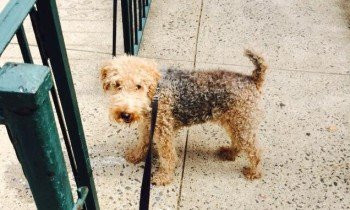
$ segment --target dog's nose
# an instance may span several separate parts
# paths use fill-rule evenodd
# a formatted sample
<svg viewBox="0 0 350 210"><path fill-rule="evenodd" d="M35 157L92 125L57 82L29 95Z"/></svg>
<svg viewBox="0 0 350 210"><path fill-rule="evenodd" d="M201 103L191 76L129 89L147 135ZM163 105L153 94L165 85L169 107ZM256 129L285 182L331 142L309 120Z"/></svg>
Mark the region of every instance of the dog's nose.
<svg viewBox="0 0 350 210"><path fill-rule="evenodd" d="M120 116L121 116L122 119L126 122L130 122L131 120L131 115L128 113L122 112Z"/></svg>

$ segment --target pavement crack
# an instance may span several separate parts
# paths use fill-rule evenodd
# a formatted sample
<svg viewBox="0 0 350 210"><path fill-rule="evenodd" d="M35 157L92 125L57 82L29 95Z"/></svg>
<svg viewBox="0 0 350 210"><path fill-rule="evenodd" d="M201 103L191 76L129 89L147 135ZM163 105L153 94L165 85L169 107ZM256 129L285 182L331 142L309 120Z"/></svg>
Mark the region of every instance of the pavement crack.
<svg viewBox="0 0 350 210"><path fill-rule="evenodd" d="M185 144L184 151L183 161L182 168L180 183L179 192L177 203L177 208L178 210L180 209L180 205L182 194L183 180L184 178L185 166L187 154L188 139L189 135L189 128L187 131Z"/></svg>
<svg viewBox="0 0 350 210"><path fill-rule="evenodd" d="M193 69L195 70L196 68L197 58L198 42L200 30L202 16L203 10L203 0L201 0L201 5L199 17L197 30L196 34L196 38L195 51L194 60Z"/></svg>

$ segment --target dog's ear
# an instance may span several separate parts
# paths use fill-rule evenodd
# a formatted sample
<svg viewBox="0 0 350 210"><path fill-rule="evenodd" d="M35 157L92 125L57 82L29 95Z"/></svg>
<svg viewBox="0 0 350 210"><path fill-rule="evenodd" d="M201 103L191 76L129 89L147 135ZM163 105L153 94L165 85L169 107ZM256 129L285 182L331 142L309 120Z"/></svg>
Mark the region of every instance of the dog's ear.
<svg viewBox="0 0 350 210"><path fill-rule="evenodd" d="M109 77L117 74L117 70L113 65L113 60L109 60L105 62L100 66L100 80L102 83L102 84L104 91L106 91L110 89L110 81Z"/></svg>
<svg viewBox="0 0 350 210"><path fill-rule="evenodd" d="M102 81L107 78L108 73L109 73L113 70L109 67L104 67L100 69L100 77L101 81Z"/></svg>
<svg viewBox="0 0 350 210"><path fill-rule="evenodd" d="M112 60L107 60L109 61L106 61L101 65L99 69L100 69L100 77L101 81L102 81L108 77L108 74L109 76L111 72L116 71L115 67L114 69L113 67Z"/></svg>

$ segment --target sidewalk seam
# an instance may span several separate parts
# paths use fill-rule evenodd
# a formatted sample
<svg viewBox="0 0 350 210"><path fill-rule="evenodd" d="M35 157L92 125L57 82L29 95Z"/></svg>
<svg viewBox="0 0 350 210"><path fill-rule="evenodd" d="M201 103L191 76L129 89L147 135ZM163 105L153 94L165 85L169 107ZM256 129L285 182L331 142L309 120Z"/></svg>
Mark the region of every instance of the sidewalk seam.
<svg viewBox="0 0 350 210"><path fill-rule="evenodd" d="M328 72L312 71L297 69L277 68L269 68L272 70L278 71L297 72L328 75L335 75L350 76L350 74L344 73ZM188 60L175 59L165 58L155 57L143 56L139 56L139 57L151 59L155 59L168 61L181 62L194 62L194 71L196 66L196 61ZM106 55L110 55L110 52L104 52L88 50L72 48L67 47L66 50L69 51L82 52L89 53L93 53ZM207 62L200 62L204 64L217 65L232 66L243 67L250 67L252 66L229 63L225 63ZM315 69L326 68L324 67L318 67L314 66L309 69ZM69 60L84 60L86 59L81 59L71 58ZM37 47L37 45L29 44L30 47ZM121 53L117 53L117 56L124 55ZM17 45L17 43L10 43L10 45ZM11 59L17 59L14 57L7 57ZM19 60L23 57L18 57ZM195 58L196 60L196 55Z"/></svg>
<svg viewBox="0 0 350 210"><path fill-rule="evenodd" d="M193 65L193 70L197 69L196 68L197 57L198 43L199 36L201 23L203 8L203 3L204 5L203 1L205 0L201 0L201 5L199 17L198 22L198 24L196 36L195 51L194 59L193 62L194 62Z"/></svg>
<svg viewBox="0 0 350 210"><path fill-rule="evenodd" d="M187 131L185 145L184 150L184 154L182 168L180 183L179 192L177 203L177 207L176 209L180 210L180 205L182 194L183 180L184 178L185 166L187 154L188 139L189 135L189 128Z"/></svg>

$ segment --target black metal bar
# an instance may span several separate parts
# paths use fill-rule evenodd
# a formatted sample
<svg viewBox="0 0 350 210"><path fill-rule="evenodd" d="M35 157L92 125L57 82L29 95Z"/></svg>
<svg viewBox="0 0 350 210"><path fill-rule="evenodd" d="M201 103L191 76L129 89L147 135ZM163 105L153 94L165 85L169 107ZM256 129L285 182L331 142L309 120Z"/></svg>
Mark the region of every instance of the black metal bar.
<svg viewBox="0 0 350 210"><path fill-rule="evenodd" d="M142 11L142 17L145 18L146 16L146 11L145 6L146 8L146 2L145 1L147 0L141 0L142 2L142 9L143 13Z"/></svg>
<svg viewBox="0 0 350 210"><path fill-rule="evenodd" d="M113 44L112 55L115 56L116 56L116 49L117 33L117 2L118 4L117 0L113 0L113 39L112 37Z"/></svg>
<svg viewBox="0 0 350 210"><path fill-rule="evenodd" d="M146 22L147 17L149 12L151 0L122 0L121 4L122 6L122 15L123 27L124 49L125 53L134 55L138 54L142 38L143 32Z"/></svg>
<svg viewBox="0 0 350 210"><path fill-rule="evenodd" d="M132 0L128 0L129 4L128 2L128 8L129 18L130 16L129 21L129 28L131 29L130 32L131 48L131 54L133 55L135 54L134 49L134 45L135 41L134 38L133 21L134 23L133 17L132 4Z"/></svg>
<svg viewBox="0 0 350 210"><path fill-rule="evenodd" d="M38 16L37 12L35 8L33 8L29 13L33 29L36 40L38 47L40 55L43 65L48 66L48 58L45 51L43 44L43 36L41 35L41 31L39 27L39 23Z"/></svg>
<svg viewBox="0 0 350 210"><path fill-rule="evenodd" d="M142 0L138 0L138 11L139 9L138 15L138 19L139 25L138 30L141 31L142 29L142 25L143 9L143 5Z"/></svg>
<svg viewBox="0 0 350 210"><path fill-rule="evenodd" d="M21 25L18 30L17 29L16 35L23 59L25 63L33 63L33 60L28 43L25 33L25 31L23 27L23 25Z"/></svg>
<svg viewBox="0 0 350 210"><path fill-rule="evenodd" d="M121 3L122 10L122 14L123 18L122 19L123 25L123 29L124 47L124 52L128 54L134 54L133 43L133 37L131 19L131 13L129 11L130 5L130 1L128 0L122 0Z"/></svg>
<svg viewBox="0 0 350 210"><path fill-rule="evenodd" d="M44 35L47 38L44 42L45 49L50 60L50 62L55 79L67 127L78 170L77 183L77 187L87 186L90 192L87 197L86 202L86 206L88 210L99 209L99 206L91 167L84 133L74 88L64 41L58 15L57 6L55 0L37 0L38 15L41 24L45 26Z"/></svg>
<svg viewBox="0 0 350 210"><path fill-rule="evenodd" d="M74 156L67 131L66 124L65 125L62 109L60 105L57 89L56 91L56 84L54 84L51 90L51 94L56 111L57 116L61 131L65 144L68 156L75 181L77 181L77 168ZM37 11L34 9L30 12L30 16L36 40L41 58L43 65L48 66L49 66L48 60L48 56L46 55L43 43L43 38L39 23Z"/></svg>
<svg viewBox="0 0 350 210"><path fill-rule="evenodd" d="M133 8L133 19L132 17L134 24L133 28L134 34L134 44L138 44L138 22L137 7L137 1L135 0L133 0L132 6Z"/></svg>

